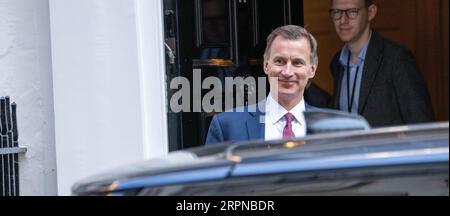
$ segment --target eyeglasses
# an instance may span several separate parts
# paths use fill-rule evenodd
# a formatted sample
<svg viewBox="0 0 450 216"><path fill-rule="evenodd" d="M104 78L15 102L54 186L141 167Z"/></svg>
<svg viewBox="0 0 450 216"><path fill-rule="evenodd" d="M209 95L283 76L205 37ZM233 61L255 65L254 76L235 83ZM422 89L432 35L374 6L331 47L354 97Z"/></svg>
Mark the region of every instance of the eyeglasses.
<svg viewBox="0 0 450 216"><path fill-rule="evenodd" d="M358 15L358 13L362 8L350 8L345 10L337 9L331 9L329 10L330 16L332 19L337 20L341 19L344 11L346 15L346 16L351 19L355 19Z"/></svg>

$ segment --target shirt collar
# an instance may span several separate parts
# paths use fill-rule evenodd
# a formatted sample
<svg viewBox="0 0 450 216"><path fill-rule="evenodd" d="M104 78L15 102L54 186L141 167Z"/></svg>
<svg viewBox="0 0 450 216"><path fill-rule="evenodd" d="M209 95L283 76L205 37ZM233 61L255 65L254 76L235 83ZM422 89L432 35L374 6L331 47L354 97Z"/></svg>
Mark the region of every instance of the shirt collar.
<svg viewBox="0 0 450 216"><path fill-rule="evenodd" d="M360 65L365 59L368 47L368 45L371 39L372 34L372 30L369 35L369 39L368 39L363 47L360 52L358 56L358 60L357 65ZM340 54L339 62L346 67L348 58L350 52L347 43L343 48Z"/></svg>
<svg viewBox="0 0 450 216"><path fill-rule="evenodd" d="M268 115L270 120L272 124L276 124L277 122L281 120L288 111L272 98L271 94L270 92L268 98L266 101L266 115ZM301 100L296 106L295 106L289 112L293 114L296 120L300 122L300 120L303 116L302 115L306 108L303 96Z"/></svg>

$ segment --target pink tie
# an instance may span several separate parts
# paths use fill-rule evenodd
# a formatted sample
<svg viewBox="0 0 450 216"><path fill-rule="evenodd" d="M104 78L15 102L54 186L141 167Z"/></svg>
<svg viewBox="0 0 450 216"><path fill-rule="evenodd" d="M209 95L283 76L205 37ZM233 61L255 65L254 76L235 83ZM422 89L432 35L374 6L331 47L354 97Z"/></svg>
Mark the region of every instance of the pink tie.
<svg viewBox="0 0 450 216"><path fill-rule="evenodd" d="M294 117L291 113L290 114L289 112L285 114L286 121L286 125L283 130L283 138L289 138L295 136L294 132L292 130L292 121Z"/></svg>

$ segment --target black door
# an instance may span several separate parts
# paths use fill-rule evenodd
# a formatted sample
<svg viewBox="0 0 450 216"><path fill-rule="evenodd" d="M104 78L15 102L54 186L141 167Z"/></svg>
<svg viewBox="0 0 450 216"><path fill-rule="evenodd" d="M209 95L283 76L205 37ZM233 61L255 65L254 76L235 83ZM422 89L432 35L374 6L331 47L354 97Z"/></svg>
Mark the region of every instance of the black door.
<svg viewBox="0 0 450 216"><path fill-rule="evenodd" d="M185 77L190 82L190 112L175 112L168 106L169 138L169 151L203 145L211 119L218 112L208 112L198 107L199 101L194 99L194 79L199 78L203 80L208 77L216 77L222 82L228 77L255 77L265 77L262 67L266 36L276 27L288 24L303 25L303 0L164 0L165 28L167 63L167 95L169 100L180 89L169 89L170 82L178 77ZM257 87L244 85L246 96L250 94L257 94ZM226 95L232 95L236 92L224 89L221 100L225 99ZM232 106L240 106L248 103L245 97L243 104L236 103ZM209 90L204 88L201 92L202 98ZM198 103L196 108L193 104Z"/></svg>

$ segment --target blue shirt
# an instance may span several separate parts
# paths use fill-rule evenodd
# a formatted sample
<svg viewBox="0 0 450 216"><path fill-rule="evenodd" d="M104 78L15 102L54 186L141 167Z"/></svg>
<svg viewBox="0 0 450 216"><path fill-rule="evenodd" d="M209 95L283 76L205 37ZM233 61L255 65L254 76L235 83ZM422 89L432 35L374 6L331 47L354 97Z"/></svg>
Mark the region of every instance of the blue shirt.
<svg viewBox="0 0 450 216"><path fill-rule="evenodd" d="M369 39L361 50L358 56L357 64L353 64L350 60L350 80L349 78L350 83L349 87L350 93L350 98L348 98L347 89L347 65L348 57L350 52L347 45L343 47L340 55L339 62L343 66L344 70L343 77L341 83L341 88L339 105L339 109L347 112L350 99L351 99L353 90L353 85L356 84L355 88L351 110L352 113L358 113L359 101L360 90L363 73L364 63L366 56L368 45L370 41L371 35L370 33ZM358 75L356 81L355 80L356 72Z"/></svg>

